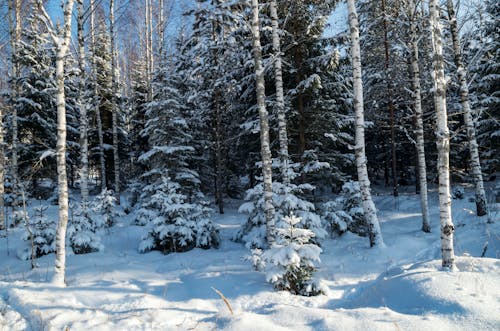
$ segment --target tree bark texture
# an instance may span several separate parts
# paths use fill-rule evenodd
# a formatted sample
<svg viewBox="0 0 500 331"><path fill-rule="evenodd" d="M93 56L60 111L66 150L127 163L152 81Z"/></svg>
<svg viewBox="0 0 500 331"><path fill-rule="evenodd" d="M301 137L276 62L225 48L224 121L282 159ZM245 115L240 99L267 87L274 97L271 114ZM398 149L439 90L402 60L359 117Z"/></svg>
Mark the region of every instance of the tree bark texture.
<svg viewBox="0 0 500 331"><path fill-rule="evenodd" d="M279 31L279 23L277 11L277 5L275 0L270 0L270 11L272 27L272 38L274 57L275 86L276 90L276 110L278 122L278 133L280 157L281 174L283 183L286 187L290 184L289 167L289 161L288 142L284 92L283 84L282 59Z"/></svg>
<svg viewBox="0 0 500 331"><path fill-rule="evenodd" d="M419 183L421 208L422 212L422 231L427 232L431 231L430 221L429 216L428 199L427 178L425 152L424 129L420 78L419 55L417 28L416 24L417 14L417 9L414 0L409 0L408 7L408 11L410 30L411 67L413 100L413 104L415 115L415 129L418 171L418 178L417 182Z"/></svg>
<svg viewBox="0 0 500 331"><path fill-rule="evenodd" d="M87 106L84 98L85 84L85 57L84 34L84 11L83 0L78 0L77 34L78 40L79 76L79 87L77 103L80 111L80 133L81 155L80 181L81 197L84 208L86 208L89 194L88 183L88 129Z"/></svg>
<svg viewBox="0 0 500 331"><path fill-rule="evenodd" d="M269 246L273 245L275 241L275 224L274 217L275 211L273 203L272 178L272 163L270 145L268 114L265 102L265 86L264 69L262 63L262 52L260 40L259 13L259 4L258 0L252 0L252 23L253 45L253 52L254 56L257 98L257 104L260 122L260 130L261 152L264 187L264 206L266 218L266 239Z"/></svg>
<svg viewBox="0 0 500 331"><path fill-rule="evenodd" d="M429 13L431 34L433 45L433 70L436 118L436 131L438 159L439 193L441 239L442 263L443 268L451 270L455 268L453 241L454 226L452 221L451 212L450 177L449 176L449 153L450 147L446 105L446 82L444 72L444 60L442 46L442 33L440 21L440 12L438 0L429 0Z"/></svg>
<svg viewBox="0 0 500 331"><path fill-rule="evenodd" d="M355 111L355 153L358 177L361 192L363 209L369 231L370 246L384 246L383 239L374 203L371 196L370 187L370 183L367 170L367 160L365 152L365 138L364 134L365 124L364 120L363 97L362 75L359 34L359 25L354 0L347 0L348 5L349 23L351 39L351 52L353 71L354 105Z"/></svg>
<svg viewBox="0 0 500 331"><path fill-rule="evenodd" d="M114 171L114 192L118 204L120 204L120 168L119 151L118 132L117 113L119 110L117 103L118 88L117 75L116 50L115 39L115 25L114 4L114 0L110 0L110 44L112 79L112 131L113 149Z"/></svg>
<svg viewBox="0 0 500 331"><path fill-rule="evenodd" d="M464 118L469 146L471 171L475 187L476 211L477 216L488 215L487 201L484 187L481 167L477 140L475 124L473 120L469 96L469 92L467 78L467 72L463 62L462 52L460 42L456 16L452 0L447 0L447 9L453 45L454 55L454 61L456 66L460 89L460 103L464 114Z"/></svg>

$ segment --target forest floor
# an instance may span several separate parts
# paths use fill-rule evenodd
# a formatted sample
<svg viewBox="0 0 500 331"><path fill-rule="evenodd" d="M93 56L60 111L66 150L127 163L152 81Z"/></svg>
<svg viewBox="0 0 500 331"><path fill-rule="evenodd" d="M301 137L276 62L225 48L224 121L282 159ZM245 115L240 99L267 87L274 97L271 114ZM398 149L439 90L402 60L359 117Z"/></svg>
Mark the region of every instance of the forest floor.
<svg viewBox="0 0 500 331"><path fill-rule="evenodd" d="M102 238L105 248L103 252L67 256L67 288L53 287L49 281L53 273L54 254L37 259L38 268L31 270L30 261L20 261L15 252L28 244L20 239L23 227L9 230L8 237L0 238L0 329L7 330L302 330L500 330L500 213L497 203L492 213L495 224L486 224L486 218L474 217L474 203L469 200L473 194L469 188L463 200L453 200L453 217L455 224L455 250L458 272L441 271L437 191L430 194L432 233L426 234L420 231L419 196L404 193L396 199L386 193L375 196L386 248L369 248L368 239L347 233L340 237L325 240L322 244L323 254L317 275L325 280L330 292L316 297L302 297L276 291L265 280L265 275L252 269L250 262L244 259L250 253L243 245L230 240L246 217L236 212L241 201L229 201L226 214L213 216L221 228L222 243L218 249L201 250L163 255L158 252L138 254L138 246L145 229L131 224L133 214L122 217ZM213 288L223 293L233 310L232 314ZM57 206L50 206L49 215L56 218ZM40 203L31 201L30 209Z"/></svg>

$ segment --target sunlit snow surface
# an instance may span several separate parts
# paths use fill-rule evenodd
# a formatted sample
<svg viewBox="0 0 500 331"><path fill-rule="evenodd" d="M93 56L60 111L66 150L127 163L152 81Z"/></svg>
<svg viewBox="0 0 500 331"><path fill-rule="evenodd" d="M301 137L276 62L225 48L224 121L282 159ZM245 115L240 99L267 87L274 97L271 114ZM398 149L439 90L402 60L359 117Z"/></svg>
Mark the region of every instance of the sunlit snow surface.
<svg viewBox="0 0 500 331"><path fill-rule="evenodd" d="M139 255L137 248L145 228L131 225L133 214L122 218L102 239L105 251L84 255L69 255L67 261L67 288L53 288L48 281L53 274L54 254L37 259L39 268L31 270L29 261L19 261L15 252L27 244L20 239L21 229L9 230L8 239L0 238L0 328L6 330L91 330L344 330L500 330L500 219L494 225L473 216L474 204L467 199L473 194L468 189L464 200L453 200L453 215L456 227L455 246L459 272L445 272L440 269L439 229L436 191L430 193L432 234L420 232L419 199L416 195L404 194L396 200L390 195L374 195L387 248L369 248L368 239L348 233L339 238L323 241L319 276L324 278L330 292L326 295L310 298L294 296L286 292L276 292L265 280L265 275L252 270L250 263L243 258L250 253L242 245L229 240L245 220L236 210L241 201L231 201L224 216L214 215L221 226L222 243L220 249L206 250L196 249L190 252L165 255L155 252ZM234 312L233 316L212 287L221 291L229 301ZM56 206L51 206L49 217L56 217ZM486 258L479 258L487 241ZM39 202L32 202L30 210Z"/></svg>

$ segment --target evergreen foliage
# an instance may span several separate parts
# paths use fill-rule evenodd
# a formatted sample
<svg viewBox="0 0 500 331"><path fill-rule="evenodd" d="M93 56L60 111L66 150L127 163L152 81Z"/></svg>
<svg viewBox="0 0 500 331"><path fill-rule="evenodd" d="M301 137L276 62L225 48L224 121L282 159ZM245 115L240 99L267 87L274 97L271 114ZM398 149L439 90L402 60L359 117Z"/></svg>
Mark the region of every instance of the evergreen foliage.
<svg viewBox="0 0 500 331"><path fill-rule="evenodd" d="M312 296L325 293L325 288L319 280L313 279L313 274L317 269L315 263L320 263L320 258L321 248L310 241L314 236L312 230L297 228L302 219L292 214L281 219L276 225L276 244L265 251L258 250L254 250L254 264L262 268L266 273L266 280L273 284L276 289L289 291L293 294L307 296Z"/></svg>
<svg viewBox="0 0 500 331"><path fill-rule="evenodd" d="M200 203L189 203L186 195L182 193L181 186L167 177L162 176L154 185L146 188L154 193L150 196L148 200L143 202L142 213L150 220L147 227L147 232L143 237L139 247L139 251L144 253L152 250L158 250L165 254L173 252L184 252L197 247L205 249L218 247L220 241L217 226L210 220L210 209Z"/></svg>
<svg viewBox="0 0 500 331"><path fill-rule="evenodd" d="M18 257L23 260L27 260L37 258L55 252L56 224L54 220L48 219L45 213L49 207L41 205L34 208L35 214L33 218L26 218L26 231L23 236L22 239L30 242L30 247L18 252Z"/></svg>
<svg viewBox="0 0 500 331"><path fill-rule="evenodd" d="M72 203L74 204L70 204L70 214L67 234L70 246L75 254L85 254L100 251L104 248L97 233L100 229L104 227L106 218L101 217L91 218L88 212L88 208L79 204Z"/></svg>

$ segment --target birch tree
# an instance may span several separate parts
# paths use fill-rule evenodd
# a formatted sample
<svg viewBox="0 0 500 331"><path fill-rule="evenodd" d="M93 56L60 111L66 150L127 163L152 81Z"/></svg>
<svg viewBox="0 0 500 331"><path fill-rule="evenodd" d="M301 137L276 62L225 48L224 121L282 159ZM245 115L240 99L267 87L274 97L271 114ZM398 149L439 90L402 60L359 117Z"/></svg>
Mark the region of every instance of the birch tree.
<svg viewBox="0 0 500 331"><path fill-rule="evenodd" d="M84 11L83 0L78 0L77 11L78 9L77 24L78 51L79 73L79 87L77 103L80 111L80 134L81 156L80 183L82 201L85 209L87 203L89 194L88 185L88 129L87 106L84 102L85 80L85 51L83 30L84 26Z"/></svg>
<svg viewBox="0 0 500 331"><path fill-rule="evenodd" d="M427 177L424 138L424 132L421 89L420 79L419 50L417 30L417 7L414 0L409 0L407 6L410 34L410 42L411 64L410 68L411 72L413 103L415 118L415 128L418 174L418 178L420 189L420 198L422 214L422 231L427 232L431 231L429 216L428 200Z"/></svg>
<svg viewBox="0 0 500 331"><path fill-rule="evenodd" d="M278 133L280 157L280 161L282 180L284 185L287 186L290 184L290 179L288 171L289 158L288 151L288 144L287 127L285 109L285 104L283 83L282 58L279 31L279 24L277 10L277 5L275 0L270 0L270 11L272 27L272 41L274 56L274 69L275 77L276 99L276 110L278 122Z"/></svg>
<svg viewBox="0 0 500 331"><path fill-rule="evenodd" d="M361 191L363 211L368 225L369 231L370 247L384 245L375 206L371 196L370 187L370 183L367 170L367 161L365 153L365 143L364 130L365 124L364 120L362 74L359 34L359 25L354 0L347 0L348 8L349 22L351 41L351 53L353 72L354 103L355 113L355 155L357 167L358 179Z"/></svg>
<svg viewBox="0 0 500 331"><path fill-rule="evenodd" d="M12 84L12 95L14 99L19 93L19 88L16 79L18 77L20 69L16 56L17 56L17 48L21 38L21 17L20 13L21 9L21 0L9 0L8 5L9 26L11 46L11 56L12 66L11 70ZM18 147L19 143L18 132L18 122L17 109L14 105L12 108L12 136L11 159L11 171L13 179L14 194L17 194L18 176Z"/></svg>
<svg viewBox="0 0 500 331"><path fill-rule="evenodd" d="M115 32L114 0L110 0L110 40L112 80L112 100L111 104L112 108L112 125L113 147L114 173L114 187L115 195L117 199L117 203L120 204L120 168L119 164L118 141L118 131L117 114L118 110L117 103L118 86L117 77L115 34Z"/></svg>
<svg viewBox="0 0 500 331"><path fill-rule="evenodd" d="M256 84L257 102L260 124L260 131L261 153L264 188L264 209L266 217L266 239L269 246L273 246L275 239L275 223L274 218L275 210L273 205L272 176L272 163L270 145L269 131L268 114L265 102L265 86L264 69L262 63L262 50L260 41L259 0L252 0L252 26L253 48Z"/></svg>
<svg viewBox="0 0 500 331"><path fill-rule="evenodd" d="M436 116L436 138L438 157L439 197L441 237L442 267L448 269L453 270L455 267L453 241L454 226L452 221L451 212L450 177L449 176L449 156L450 146L449 139L450 135L448 125L446 103L446 81L444 73L444 62L442 46L442 33L440 21L440 10L438 0L429 0L429 14L431 33L433 48L433 73Z"/></svg>
<svg viewBox="0 0 500 331"><path fill-rule="evenodd" d="M99 159L101 178L101 190L104 191L107 189L106 182L106 170L104 148L104 141L102 125L102 121L100 112L98 100L94 100L95 105L96 121L98 137ZM89 4L90 8L90 30L91 42L93 51L92 62L92 68L94 79L94 95L97 99L98 94L98 85L96 55L96 51L97 47L95 37L96 32L95 17L95 0L90 0Z"/></svg>
<svg viewBox="0 0 500 331"><path fill-rule="evenodd" d="M475 192L476 212L477 216L482 216L488 213L486 196L483 181L482 173L476 136L476 129L472 114L469 96L469 90L467 78L467 71L464 65L456 16L452 0L447 0L447 9L453 46L454 56L454 60L456 67L459 84L460 102L464 117L469 147L471 170L475 186Z"/></svg>
<svg viewBox="0 0 500 331"><path fill-rule="evenodd" d="M57 91L56 95L57 103L57 124L58 122L56 151L57 163L58 185L58 222L56 234L56 248L55 271L53 279L54 285L60 286L64 286L65 282L65 268L66 264L65 247L65 241L68 218L68 189L66 167L66 112L64 74L65 70L65 58L69 48L71 37L72 13L74 0L66 0L63 5L64 23L62 30L58 33L41 0L37 0L37 6L44 22L57 50L56 57L56 77Z"/></svg>

